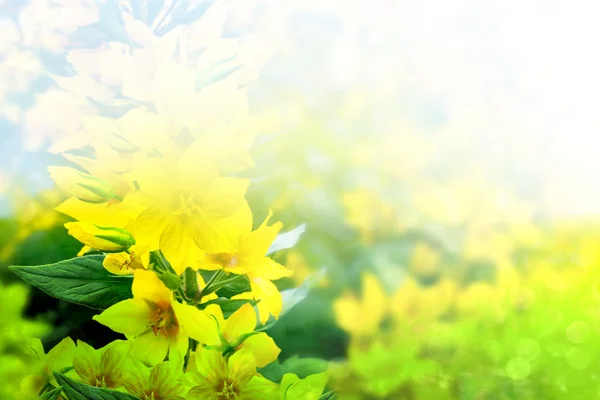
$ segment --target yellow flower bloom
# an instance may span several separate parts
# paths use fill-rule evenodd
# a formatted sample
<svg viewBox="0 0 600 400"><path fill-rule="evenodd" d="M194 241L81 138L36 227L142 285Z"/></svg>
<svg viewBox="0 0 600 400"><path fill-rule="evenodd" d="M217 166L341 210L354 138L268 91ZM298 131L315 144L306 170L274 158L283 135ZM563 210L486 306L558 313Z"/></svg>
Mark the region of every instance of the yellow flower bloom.
<svg viewBox="0 0 600 400"><path fill-rule="evenodd" d="M438 272L440 260L440 255L427 242L420 240L414 247L410 266L410 270L416 275L422 277L429 277L433 276Z"/></svg>
<svg viewBox="0 0 600 400"><path fill-rule="evenodd" d="M40 365L40 369L38 373L25 377L21 383L21 389L26 394L33 395L37 395L40 390L46 383L51 382L56 386L56 381L53 375L53 371L61 371L71 366L73 358L76 348L75 344L71 338L67 337L50 350L46 355L41 342L39 339L32 339L27 343L27 347L35 358L38 365Z"/></svg>
<svg viewBox="0 0 600 400"><path fill-rule="evenodd" d="M218 305L210 305L204 310L209 313L217 320L220 332L220 337L215 338L214 344L221 344L227 347L226 351L237 351L248 350L254 357L257 366L261 368L277 359L280 350L272 339L265 332L253 333L257 323L257 316L253 306L249 304L244 304L225 321L221 310Z"/></svg>
<svg viewBox="0 0 600 400"><path fill-rule="evenodd" d="M220 352L201 348L191 356L188 371L193 388L188 392L187 400L274 400L278 398L277 391L277 385L256 374L256 365L253 357L248 351L241 351L237 352L227 359Z"/></svg>
<svg viewBox="0 0 600 400"><path fill-rule="evenodd" d="M134 279L132 290L134 298L122 301L110 307L99 315L94 316L94 320L108 327L133 339L133 352L136 357L154 364L163 360L168 353L173 352L185 353L188 346L188 338L192 338L201 343L209 342L214 338L217 327L213 319L203 312L192 306L180 303L175 300L171 292L152 271L137 269L134 273Z"/></svg>
<svg viewBox="0 0 600 400"><path fill-rule="evenodd" d="M138 246L134 245L126 252L113 253L107 254L103 261L104 268L110 272L117 275L128 275L133 274L135 269L143 269L148 268L150 252L145 249L142 249Z"/></svg>
<svg viewBox="0 0 600 400"><path fill-rule="evenodd" d="M337 322L340 327L353 335L368 337L378 332L381 324L388 310L388 299L384 289L375 276L369 273L365 273L362 277L362 296L359 300L354 293L347 292L341 298L336 300L333 305Z"/></svg>
<svg viewBox="0 0 600 400"><path fill-rule="evenodd" d="M455 297L458 291L455 282L448 279L443 279L431 286L422 287L413 278L407 278L400 288L395 292L391 299L391 312L395 319L400 323L422 322L427 324L441 316L448 311L454 302Z"/></svg>
<svg viewBox="0 0 600 400"><path fill-rule="evenodd" d="M256 230L252 231L252 213L247 204L230 217L215 221L211 225L210 235L207 233L201 236L198 245L204 250L204 254L200 257L199 268L207 270L221 269L234 274L246 274L250 282L252 292L235 296L236 300L240 298L259 300L260 321L265 323L271 314L277 319L282 309L282 300L281 295L277 288L271 281L290 276L293 272L265 255L283 225L279 222L269 226L268 223L272 215L271 210L264 221Z"/></svg>
<svg viewBox="0 0 600 400"><path fill-rule="evenodd" d="M159 363L152 368L147 367L139 361L135 360L129 365L125 374L125 378L124 385L128 392L143 400L184 400L187 389L184 383L182 363L179 358L167 360Z"/></svg>
<svg viewBox="0 0 600 400"><path fill-rule="evenodd" d="M118 388L123 386L124 380L123 370L125 366L130 347L130 343L123 341L115 341L100 349L96 350L82 341L78 341L76 350L73 359L73 366L75 371L83 382L91 386L111 388Z"/></svg>
<svg viewBox="0 0 600 400"><path fill-rule="evenodd" d="M219 177L213 163L209 160L196 158L193 146L178 160L166 160L150 161L141 167L135 174L140 190L127 197L144 206L145 210L128 227L136 239L136 242L153 250L160 248L177 273L181 274L189 266L196 268L201 252L196 243L200 241L200 237L210 229L209 222L232 214L245 203L245 195L249 181L237 178Z"/></svg>

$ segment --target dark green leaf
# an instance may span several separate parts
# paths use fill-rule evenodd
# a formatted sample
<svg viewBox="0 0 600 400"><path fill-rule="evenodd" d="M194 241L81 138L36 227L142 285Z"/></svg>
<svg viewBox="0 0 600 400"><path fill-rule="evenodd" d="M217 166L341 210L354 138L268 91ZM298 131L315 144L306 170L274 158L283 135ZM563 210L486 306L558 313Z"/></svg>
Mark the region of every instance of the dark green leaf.
<svg viewBox="0 0 600 400"><path fill-rule="evenodd" d="M125 393L107 389L94 387L75 381L62 374L55 372L54 375L58 383L63 386L63 390L70 400L140 400L136 397Z"/></svg>
<svg viewBox="0 0 600 400"><path fill-rule="evenodd" d="M245 304L248 303L255 305L255 301L247 299L234 299L234 300L226 298L220 297L221 298L214 299L202 304L202 308L212 304L217 304L221 307L224 317L227 318Z"/></svg>
<svg viewBox="0 0 600 400"><path fill-rule="evenodd" d="M235 275L231 278L232 281L220 287L217 292L218 292L219 296L224 297L230 298L234 296L242 293L246 293L251 291L250 283L247 277L243 275Z"/></svg>
<svg viewBox="0 0 600 400"><path fill-rule="evenodd" d="M59 386L59 387L52 390L46 393L39 397L40 400L56 400L61 395L62 391L62 386Z"/></svg>
<svg viewBox="0 0 600 400"><path fill-rule="evenodd" d="M104 256L92 255L67 260L52 264L37 266L11 266L10 269L23 280L40 289L51 296L62 300L96 309L105 309L116 303L132 297L131 285L133 280L133 276L118 276L110 273L103 267L102 263Z"/></svg>

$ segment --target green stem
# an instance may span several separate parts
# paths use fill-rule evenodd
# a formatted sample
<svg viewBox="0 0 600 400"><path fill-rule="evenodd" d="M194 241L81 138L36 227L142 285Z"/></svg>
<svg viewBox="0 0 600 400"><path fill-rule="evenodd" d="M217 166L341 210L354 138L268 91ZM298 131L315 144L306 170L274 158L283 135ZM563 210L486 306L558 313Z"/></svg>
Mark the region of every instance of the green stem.
<svg viewBox="0 0 600 400"><path fill-rule="evenodd" d="M150 256L151 254L151 260L155 261L155 267L161 272L170 272L176 275L178 275L177 274L170 264L168 262L164 256L161 250L154 250L156 251L151 251Z"/></svg>

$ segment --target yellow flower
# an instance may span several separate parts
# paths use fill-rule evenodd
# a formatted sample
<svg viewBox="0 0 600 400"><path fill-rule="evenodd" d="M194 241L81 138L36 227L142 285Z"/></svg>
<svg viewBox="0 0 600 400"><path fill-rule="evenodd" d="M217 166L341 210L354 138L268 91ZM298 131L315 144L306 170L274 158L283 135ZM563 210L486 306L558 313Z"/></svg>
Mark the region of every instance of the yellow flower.
<svg viewBox="0 0 600 400"><path fill-rule="evenodd" d="M153 250L160 249L178 274L182 274L187 266L195 268L202 253L196 244L209 228L209 222L232 214L245 203L245 195L249 181L240 178L219 177L213 163L209 160L196 158L193 146L178 160L163 160L151 161L140 167L135 174L140 190L128 196L131 200L143 205L145 209L128 227L135 237L136 242Z"/></svg>
<svg viewBox="0 0 600 400"><path fill-rule="evenodd" d="M390 306L392 314L399 323L407 323L418 322L429 323L442 315L449 310L454 301L457 291L455 282L447 279L442 279L434 285L426 287L422 287L413 278L407 278L400 288L396 291L392 297Z"/></svg>
<svg viewBox="0 0 600 400"><path fill-rule="evenodd" d="M434 250L427 242L421 240L418 241L413 250L412 258L410 266L411 271L418 276L425 277L430 277L435 275L439 269L440 257L439 253Z"/></svg>
<svg viewBox="0 0 600 400"><path fill-rule="evenodd" d="M221 310L218 305L209 305L205 310L213 316L218 323L220 334L213 343L225 346L225 352L230 352L248 350L254 357L257 366L261 368L277 359L280 350L272 339L265 332L253 333L257 323L257 317L253 306L249 304L244 304L225 321Z"/></svg>
<svg viewBox="0 0 600 400"><path fill-rule="evenodd" d="M218 351L201 348L191 356L188 371L193 386L187 395L187 400L274 400L278 398L277 391L277 385L256 374L256 365L253 357L248 351L241 351L237 352L227 359Z"/></svg>
<svg viewBox="0 0 600 400"><path fill-rule="evenodd" d="M143 269L148 268L150 252L135 245L126 252L112 253L107 254L103 261L104 268L110 272L117 275L128 275L133 274L135 269Z"/></svg>
<svg viewBox="0 0 600 400"><path fill-rule="evenodd" d="M125 372L125 376L124 385L128 392L143 400L184 400L186 393L186 387L184 383L183 369L183 365L180 358L171 359L168 361L163 361L151 368L134 359Z"/></svg>
<svg viewBox="0 0 600 400"><path fill-rule="evenodd" d="M40 390L46 383L51 382L56 386L56 382L53 375L53 371L61 372L68 368L72 365L73 356L75 352L76 348L75 344L71 338L67 337L50 350L46 355L39 339L32 339L27 343L27 347L32 353L40 366L39 373L25 377L21 383L22 391L26 394L37 395Z"/></svg>
<svg viewBox="0 0 600 400"><path fill-rule="evenodd" d="M117 388L123 386L124 380L123 372L127 359L130 343L123 341L115 341L111 343L103 348L96 350L82 341L78 341L76 350L73 359L73 366L75 371L79 376L83 382L89 385L98 387Z"/></svg>
<svg viewBox="0 0 600 400"><path fill-rule="evenodd" d="M132 290L134 298L122 301L110 307L99 315L94 316L94 320L108 327L133 339L133 352L136 358L155 364L163 360L168 353L185 353L188 346L188 338L192 338L201 343L209 342L214 338L217 327L213 319L205 313L190 305L178 303L174 298L171 292L160 280L154 272L137 268L134 272L134 279Z"/></svg>
<svg viewBox="0 0 600 400"><path fill-rule="evenodd" d="M340 327L353 335L360 336L371 336L378 332L381 324L388 310L388 299L384 289L375 276L369 273L364 273L362 277L362 296L360 299L353 293L348 292L334 302L333 306L336 316L337 323Z"/></svg>
<svg viewBox="0 0 600 400"><path fill-rule="evenodd" d="M271 210L261 225L256 230L252 231L252 213L247 204L230 217L215 221L211 225L211 231L202 235L198 244L204 251L204 255L200 257L199 268L209 270L219 269L236 274L246 274L250 282L252 292L233 297L237 299L248 299L261 300L258 306L260 313L260 319L262 323L266 322L270 314L277 318L281 312L282 306L282 300L280 292L271 281L290 276L293 272L286 268L265 255L283 225L279 222L269 226L268 223L272 215Z"/></svg>

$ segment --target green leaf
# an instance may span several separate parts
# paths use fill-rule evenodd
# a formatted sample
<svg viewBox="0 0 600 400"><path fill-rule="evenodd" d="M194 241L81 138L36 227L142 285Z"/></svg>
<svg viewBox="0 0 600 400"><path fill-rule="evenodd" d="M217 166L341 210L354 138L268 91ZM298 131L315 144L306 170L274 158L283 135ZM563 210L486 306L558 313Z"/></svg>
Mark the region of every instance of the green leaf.
<svg viewBox="0 0 600 400"><path fill-rule="evenodd" d="M49 295L62 300L96 309L105 309L114 304L132 297L131 287L133 280L132 276L120 276L109 273L101 264L105 256L91 255L67 260L56 263L38 266L13 266L9 267L11 271L30 284L40 289Z"/></svg>
<svg viewBox="0 0 600 400"><path fill-rule="evenodd" d="M223 281L225 282L217 283L219 287L217 291L219 296L224 297L230 298L234 296L242 293L246 293L251 291L251 287L248 278L244 275L234 275L230 278Z"/></svg>
<svg viewBox="0 0 600 400"><path fill-rule="evenodd" d="M292 230L278 235L268 250L266 255L270 255L278 251L291 248L296 245L302 235L306 230L306 224L302 224Z"/></svg>
<svg viewBox="0 0 600 400"><path fill-rule="evenodd" d="M60 373L54 372L54 375L57 381L63 388L64 393L68 396L70 400L140 400L136 397L125 393L107 389L93 387L73 380Z"/></svg>
<svg viewBox="0 0 600 400"><path fill-rule="evenodd" d="M320 397L324 390L328 380L328 374L325 372L323 373L311 375L302 380L292 373L288 373L283 376L281 383L281 390L284 394L284 400L319 400Z"/></svg>
<svg viewBox="0 0 600 400"><path fill-rule="evenodd" d="M39 399L44 400L54 400L58 399L62 392L62 386L60 386L46 393L39 397Z"/></svg>
<svg viewBox="0 0 600 400"><path fill-rule="evenodd" d="M208 302L201 304L201 307L204 308L209 305L214 304L218 304L222 311L225 318L227 318L245 304L249 303L254 306L256 303L255 301L247 299L230 299L221 297L216 299L208 301Z"/></svg>
<svg viewBox="0 0 600 400"><path fill-rule="evenodd" d="M293 356L281 363L278 361L274 362L259 370L260 373L266 378L275 382L280 382L285 374L292 373L303 379L311 375L318 374L327 371L328 367L328 361L317 358L300 358L297 356Z"/></svg>
<svg viewBox="0 0 600 400"><path fill-rule="evenodd" d="M302 284L302 285L296 288L281 291L283 306L280 316L284 315L288 312L295 306L299 303L306 298L310 290L319 282L324 278L326 274L326 268L321 268L321 269L308 277L306 279Z"/></svg>

